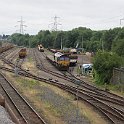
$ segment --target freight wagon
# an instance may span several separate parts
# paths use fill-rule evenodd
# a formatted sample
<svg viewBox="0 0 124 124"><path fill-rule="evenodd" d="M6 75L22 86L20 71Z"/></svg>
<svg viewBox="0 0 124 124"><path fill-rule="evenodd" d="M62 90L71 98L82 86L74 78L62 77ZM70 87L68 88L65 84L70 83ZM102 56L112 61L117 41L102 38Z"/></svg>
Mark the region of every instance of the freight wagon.
<svg viewBox="0 0 124 124"><path fill-rule="evenodd" d="M19 53L19 58L25 58L27 54L26 48L24 48L20 50Z"/></svg>

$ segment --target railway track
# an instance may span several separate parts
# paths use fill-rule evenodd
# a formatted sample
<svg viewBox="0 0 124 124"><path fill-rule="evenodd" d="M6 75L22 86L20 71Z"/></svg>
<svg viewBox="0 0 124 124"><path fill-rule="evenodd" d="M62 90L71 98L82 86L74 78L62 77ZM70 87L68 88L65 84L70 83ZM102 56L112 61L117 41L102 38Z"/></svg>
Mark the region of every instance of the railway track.
<svg viewBox="0 0 124 124"><path fill-rule="evenodd" d="M0 54L0 57L5 57L9 55L11 53L16 50L15 46L14 48L8 50Z"/></svg>
<svg viewBox="0 0 124 124"><path fill-rule="evenodd" d="M6 59L14 63L16 67L19 66L17 67L21 67L25 59L20 59L18 53L20 50L20 48L17 48L16 50L12 52L9 56L6 56Z"/></svg>
<svg viewBox="0 0 124 124"><path fill-rule="evenodd" d="M16 60L17 57L18 59L18 53L20 49L21 48L14 48L16 49L12 51L12 52L5 56L5 58L14 63Z"/></svg>
<svg viewBox="0 0 124 124"><path fill-rule="evenodd" d="M12 85L1 73L0 75L0 80L3 80L0 82L0 86L1 86L3 90L6 95L6 99L9 99L9 102L10 100L15 108L15 109L12 110L15 110L16 108L16 112L15 111L13 112L17 114L16 115L19 120L21 124L46 124L45 122L36 112L29 104L19 93Z"/></svg>
<svg viewBox="0 0 124 124"><path fill-rule="evenodd" d="M115 108L112 107L108 105L102 101L95 97L90 95L91 94L82 91L81 92L79 88L78 91L78 98L81 100L85 101L91 105L91 106L96 107L94 108L98 110L97 111L101 112L111 123L116 124L123 124L124 120L123 121L124 114L121 110L121 112ZM67 85L61 83L57 83L52 81L46 80L45 82L49 83L62 89L67 91L75 96L77 95L77 88L75 87L71 87ZM42 79L41 78L37 78L37 80L42 81ZM33 77L32 77L32 78L36 79Z"/></svg>
<svg viewBox="0 0 124 124"><path fill-rule="evenodd" d="M122 116L121 120L122 122L120 123L123 123L124 120L122 119L124 116L124 98L116 95L109 92L107 92L103 90L101 90L93 86L89 85L84 82L80 80L81 84L80 86L83 87L79 89L79 90L80 93L84 92L82 93L86 93L90 96L88 97L92 97L96 99L97 99L97 103L101 102L102 103L101 107L104 103L104 106L110 107L112 111L117 111L118 114L121 114L117 116L118 119L115 121L113 121L114 118L115 119L114 115L110 115L114 117L113 118L113 119L111 119L108 115L109 121L110 119L113 123L117 124L115 123L118 123L119 117L120 116ZM79 80L78 78L74 77L74 75L69 74L69 78L68 76L64 77L62 76L64 75L60 75L59 73L58 77L61 77L59 76L63 77L64 78L62 79L68 78L65 80L70 79L70 81L75 82L75 80ZM43 67L39 68L46 71L49 73L53 73L54 76L55 74L56 73L51 71L47 69L46 69L42 63L42 60L37 60L35 61L40 61L38 64L39 66L41 62L41 65ZM106 114L108 112L108 114L112 113L111 114L113 113L108 111L107 112L105 108L104 111L106 111L105 113L103 114ZM102 107L100 109L102 111L103 111ZM47 55L43 55L44 57ZM113 107L116 106L117 108ZM98 107L95 105L94 105L94 106ZM117 109L118 107L120 109ZM42 54L44 54L43 52ZM84 89L85 87L85 91ZM112 104L113 102L113 106ZM36 55L35 56L36 58Z"/></svg>
<svg viewBox="0 0 124 124"><path fill-rule="evenodd" d="M78 88L78 98L79 96L80 100L83 100L87 102L91 105L98 109L98 111L99 111L112 123L116 124L120 124L124 123L123 116L124 118L124 98L116 95L109 92L106 92L102 90L100 90L95 87L84 84L84 82L81 82L80 88ZM77 90L76 86L71 86L58 82L53 81L48 79L43 78L39 78L39 77L32 75L34 74L29 73L24 70L20 68L21 71L18 73L21 75L29 77L37 80L46 82L56 86L69 92L75 95L77 94ZM80 80L78 79L77 79L78 81Z"/></svg>
<svg viewBox="0 0 124 124"><path fill-rule="evenodd" d="M112 107L106 104L102 101L97 98L95 97L97 96L92 96L88 93L82 91L81 92L79 88L78 90L78 94L79 92L78 97L79 99L87 102L88 103L100 112L107 118L108 118L109 121L114 124L123 124L124 120L123 119L124 115L122 111L121 112L122 113L121 115L119 110L118 109L118 113L116 108L115 107L113 111ZM59 83L55 82L40 78L36 77L38 78L34 77L32 77L31 78L41 81L44 81L48 83L58 87L62 89L67 91L75 96L77 95L77 89L76 87L72 87L62 83ZM29 75L26 76L29 77L31 76ZM108 110L110 111L107 111Z"/></svg>
<svg viewBox="0 0 124 124"><path fill-rule="evenodd" d="M16 67L20 67L21 69L21 66L23 63L25 59L20 59L18 55L18 53L20 50L20 48L14 48L10 50L5 52L2 54L1 55L1 59L2 57L3 61L5 61L9 63L10 62L14 64L10 65L14 67L15 66Z"/></svg>
<svg viewBox="0 0 124 124"><path fill-rule="evenodd" d="M62 73L55 72L52 70L48 69L48 67L45 67L45 64L47 63L43 62L43 60L44 58L41 59L41 56L39 59L39 56L41 55L37 54L36 53L38 53L38 51L35 53L35 54L36 65L39 69L43 70L48 73L52 74L60 78L64 79L73 83L75 83L77 80L80 81L80 87L84 89L84 88L90 91L94 92L98 95L99 94L105 97L109 97L110 99L113 98L113 99L116 98L117 100L124 101L124 98L109 92L105 91L101 89L98 89L98 88L87 83L86 83L73 75L71 73L67 72L65 73L67 74L60 72ZM41 52L42 56L46 57L46 54L42 53Z"/></svg>
<svg viewBox="0 0 124 124"><path fill-rule="evenodd" d="M68 92L73 94L74 95L78 95L78 100L79 99L85 101L96 108L97 108L97 110L103 114L104 114L104 116L111 122L109 123L116 124L123 124L124 122L124 112L118 110L102 101L103 100L100 100L97 98L93 96L92 96L89 94L85 92L81 92L80 90L73 87L72 89L72 87L66 88L68 87L64 86L64 90L65 88ZM77 93L78 91L78 94Z"/></svg>
<svg viewBox="0 0 124 124"><path fill-rule="evenodd" d="M24 58L22 59L18 58L16 61L15 65L17 65L15 66L21 68L22 65L25 59Z"/></svg>
<svg viewBox="0 0 124 124"><path fill-rule="evenodd" d="M46 55L42 56L42 59L40 54L38 54L38 51L36 51L36 50L34 51L34 57L36 61L36 66L39 69L47 73L48 73L60 78L65 79L65 80L71 81L67 78L65 76L67 75L62 74L60 71L59 71L54 67L53 66L51 67L51 64L49 62L47 62L47 59L44 57ZM48 69L48 68L51 68L51 69ZM39 58L38 56L40 56ZM46 67L45 65L47 65ZM54 71L53 71L54 68ZM43 53L42 54L43 54ZM46 64L47 63L47 64Z"/></svg>

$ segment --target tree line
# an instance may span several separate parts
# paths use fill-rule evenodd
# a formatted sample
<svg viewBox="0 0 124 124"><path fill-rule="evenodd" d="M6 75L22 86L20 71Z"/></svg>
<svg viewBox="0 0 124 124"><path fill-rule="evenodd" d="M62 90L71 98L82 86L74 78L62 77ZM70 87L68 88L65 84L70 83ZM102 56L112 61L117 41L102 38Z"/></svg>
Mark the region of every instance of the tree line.
<svg viewBox="0 0 124 124"><path fill-rule="evenodd" d="M63 47L70 47L75 48L78 43L78 48L82 48L82 44L83 42L83 47L85 51L93 52L97 52L98 50L111 51L116 52L118 55L123 56L124 54L124 28L116 28L108 30L96 31L92 30L88 28L82 27L78 27L80 28L76 28L70 31L55 31L43 30L39 31L37 35L21 34L17 33L13 34L9 37L13 43L19 45L19 46L34 47L41 43L45 48L53 48L60 49L61 47L61 42Z"/></svg>

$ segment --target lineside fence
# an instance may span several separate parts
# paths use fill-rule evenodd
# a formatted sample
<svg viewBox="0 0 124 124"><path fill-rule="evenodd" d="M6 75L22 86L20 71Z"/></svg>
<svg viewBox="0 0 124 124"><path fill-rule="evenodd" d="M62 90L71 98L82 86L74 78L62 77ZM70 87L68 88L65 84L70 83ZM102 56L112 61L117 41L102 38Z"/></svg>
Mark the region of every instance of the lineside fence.
<svg viewBox="0 0 124 124"><path fill-rule="evenodd" d="M114 68L113 71L112 83L111 81L112 84L117 84L124 85L124 68L119 68L121 69L118 68Z"/></svg>

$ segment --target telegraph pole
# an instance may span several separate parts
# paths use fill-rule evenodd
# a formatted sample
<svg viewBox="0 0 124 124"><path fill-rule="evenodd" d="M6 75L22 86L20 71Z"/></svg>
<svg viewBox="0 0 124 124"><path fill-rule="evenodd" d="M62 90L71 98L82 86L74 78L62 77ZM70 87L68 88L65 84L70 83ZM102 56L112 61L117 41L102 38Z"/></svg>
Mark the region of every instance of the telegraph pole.
<svg viewBox="0 0 124 124"><path fill-rule="evenodd" d="M120 25L122 28L121 24L123 24L121 22L124 21L124 18L123 18L121 20L120 18Z"/></svg>
<svg viewBox="0 0 124 124"><path fill-rule="evenodd" d="M63 48L62 37L61 38L61 51Z"/></svg>
<svg viewBox="0 0 124 124"><path fill-rule="evenodd" d="M82 37L82 65L83 63L83 35Z"/></svg>
<svg viewBox="0 0 124 124"><path fill-rule="evenodd" d="M103 40L100 39L102 47L102 52L104 52L104 47Z"/></svg>
<svg viewBox="0 0 124 124"><path fill-rule="evenodd" d="M79 67L79 76L83 74L83 70L82 72L83 68L83 50L84 52L83 47L83 35L81 38L82 43L81 47L82 45L82 62L80 62Z"/></svg>

